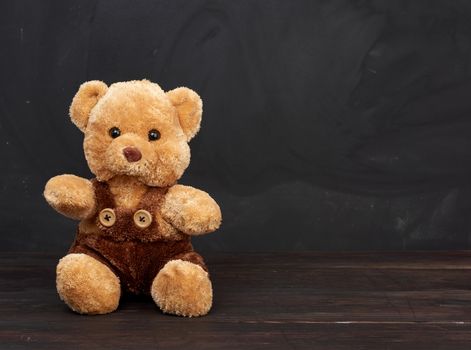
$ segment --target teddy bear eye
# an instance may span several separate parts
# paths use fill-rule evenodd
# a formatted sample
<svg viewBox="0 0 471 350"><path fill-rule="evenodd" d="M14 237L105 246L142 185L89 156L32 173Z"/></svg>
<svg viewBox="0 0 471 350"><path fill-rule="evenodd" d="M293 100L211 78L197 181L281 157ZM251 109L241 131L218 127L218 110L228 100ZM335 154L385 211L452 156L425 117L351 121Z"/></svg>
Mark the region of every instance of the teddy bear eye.
<svg viewBox="0 0 471 350"><path fill-rule="evenodd" d="M151 129L148 134L149 141L154 141L160 139L160 135L161 136L159 131L155 129Z"/></svg>
<svg viewBox="0 0 471 350"><path fill-rule="evenodd" d="M109 131L109 134L112 138L116 138L120 136L121 134L121 133L120 129L116 127L112 127Z"/></svg>

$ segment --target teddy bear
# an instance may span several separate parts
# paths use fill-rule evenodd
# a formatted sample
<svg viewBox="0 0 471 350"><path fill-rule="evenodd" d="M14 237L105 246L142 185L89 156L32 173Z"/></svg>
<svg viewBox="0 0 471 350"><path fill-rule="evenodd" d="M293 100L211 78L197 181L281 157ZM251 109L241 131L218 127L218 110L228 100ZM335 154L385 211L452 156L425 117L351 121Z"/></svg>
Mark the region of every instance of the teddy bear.
<svg viewBox="0 0 471 350"><path fill-rule="evenodd" d="M197 93L183 86L165 93L158 84L145 80L113 83L109 86L100 81L90 81L81 85L70 106L70 119L84 134L83 148L88 165L95 177L91 180L68 174L56 176L50 179L45 186L44 197L56 211L79 222L75 239L67 254L59 262L56 269L56 284L59 297L74 311L81 314L107 314L117 309L122 293L149 295L164 313L190 317L206 315L212 306L212 286L204 260L193 248L190 237L214 232L221 224L221 212L219 206L206 192L177 183L190 163L189 142L199 130L202 116L202 101Z"/></svg>

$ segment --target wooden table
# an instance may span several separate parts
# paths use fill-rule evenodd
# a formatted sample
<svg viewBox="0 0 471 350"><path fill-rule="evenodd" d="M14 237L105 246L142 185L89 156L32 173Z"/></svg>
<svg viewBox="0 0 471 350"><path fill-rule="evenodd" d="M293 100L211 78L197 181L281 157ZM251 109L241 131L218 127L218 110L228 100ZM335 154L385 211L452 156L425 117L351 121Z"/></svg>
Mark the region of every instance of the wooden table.
<svg viewBox="0 0 471 350"><path fill-rule="evenodd" d="M471 252L438 252L376 253L294 253L206 255L214 284L215 296L213 309L207 317L190 319L164 315L146 298L125 298L117 312L103 316L80 316L69 311L56 295L54 270L58 255L4 253L0 255L0 349L145 349L149 348L230 349L264 348L271 349L446 349L471 349Z"/></svg>

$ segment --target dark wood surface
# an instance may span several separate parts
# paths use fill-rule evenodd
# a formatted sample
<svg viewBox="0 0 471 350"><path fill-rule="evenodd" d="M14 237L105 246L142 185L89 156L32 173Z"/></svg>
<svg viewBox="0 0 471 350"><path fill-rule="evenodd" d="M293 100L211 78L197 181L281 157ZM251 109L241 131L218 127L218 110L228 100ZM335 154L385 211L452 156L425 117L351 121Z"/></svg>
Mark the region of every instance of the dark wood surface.
<svg viewBox="0 0 471 350"><path fill-rule="evenodd" d="M137 348L245 349L252 348L283 349L471 349L471 252L431 252L377 253L293 253L208 255L207 260L212 276L215 293L214 307L207 317L190 319L164 315L146 298L124 298L117 312L103 316L80 316L69 311L56 295L54 269L59 256L27 253L21 254L5 253L0 255L0 349L118 349Z"/></svg>

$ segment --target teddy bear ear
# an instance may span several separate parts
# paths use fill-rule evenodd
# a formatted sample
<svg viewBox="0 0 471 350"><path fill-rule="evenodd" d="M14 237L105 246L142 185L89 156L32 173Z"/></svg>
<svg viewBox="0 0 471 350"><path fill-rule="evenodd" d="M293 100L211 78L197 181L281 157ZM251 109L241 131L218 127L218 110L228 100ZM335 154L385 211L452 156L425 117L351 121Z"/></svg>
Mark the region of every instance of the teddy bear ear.
<svg viewBox="0 0 471 350"><path fill-rule="evenodd" d="M90 113L93 108L97 103L100 98L106 93L108 86L104 82L100 81L89 81L82 84L74 97L70 107L69 112L72 122L83 132L85 131L88 121Z"/></svg>
<svg viewBox="0 0 471 350"><path fill-rule="evenodd" d="M191 89L184 87L179 87L166 93L174 107L176 108L181 126L187 138L189 142L196 134L199 130L202 116L202 101L199 95Z"/></svg>

